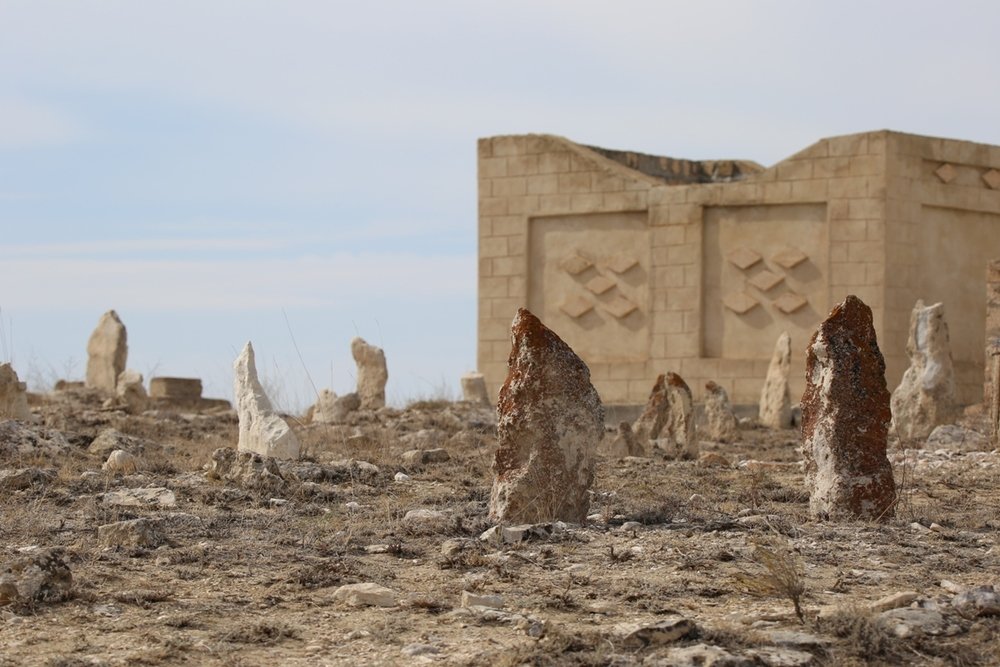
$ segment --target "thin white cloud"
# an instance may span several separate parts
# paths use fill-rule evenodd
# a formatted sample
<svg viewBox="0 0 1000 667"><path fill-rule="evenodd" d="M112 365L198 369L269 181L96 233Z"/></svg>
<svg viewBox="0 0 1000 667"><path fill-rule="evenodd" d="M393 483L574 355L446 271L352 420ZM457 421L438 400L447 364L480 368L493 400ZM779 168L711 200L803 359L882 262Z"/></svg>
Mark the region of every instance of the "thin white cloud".
<svg viewBox="0 0 1000 667"><path fill-rule="evenodd" d="M239 259L192 261L161 260L147 261L124 259L7 259L0 263L0 284L19 286L4 293L1 308L91 308L97 310L111 308L164 311L217 310L249 310L286 307L322 307L363 304L370 299L475 296L476 259L473 255L449 256L417 255L413 253L341 253L324 256L306 256L287 259Z"/></svg>
<svg viewBox="0 0 1000 667"><path fill-rule="evenodd" d="M81 138L84 134L81 125L69 115L49 105L23 97L11 96L1 96L0 101L0 148L11 148L58 145L72 142ZM0 198L8 198L0 192Z"/></svg>

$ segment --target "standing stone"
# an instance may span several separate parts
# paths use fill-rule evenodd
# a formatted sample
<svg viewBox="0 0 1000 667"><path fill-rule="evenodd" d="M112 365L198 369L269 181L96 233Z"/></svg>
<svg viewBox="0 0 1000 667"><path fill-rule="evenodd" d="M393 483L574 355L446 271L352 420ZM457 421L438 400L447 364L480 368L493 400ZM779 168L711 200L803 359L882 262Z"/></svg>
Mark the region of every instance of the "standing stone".
<svg viewBox="0 0 1000 667"><path fill-rule="evenodd" d="M0 367L0 418L5 419L28 420L32 418L27 402L26 389L26 384L20 381L15 370L10 363L2 363Z"/></svg>
<svg viewBox="0 0 1000 667"><path fill-rule="evenodd" d="M118 375L116 386L116 396L130 414L139 414L147 408L149 399L143 384L143 375L133 370L127 370Z"/></svg>
<svg viewBox="0 0 1000 667"><path fill-rule="evenodd" d="M759 423L769 428L780 429L790 428L792 424L791 406L788 382L791 364L791 346L790 335L784 331L777 340L762 391L759 407Z"/></svg>
<svg viewBox="0 0 1000 667"><path fill-rule="evenodd" d="M657 378L651 391L645 407L631 429L640 446L645 449L649 447L649 441L658 439L663 428L667 423L670 406L665 374L660 374Z"/></svg>
<svg viewBox="0 0 1000 667"><path fill-rule="evenodd" d="M639 442L633 432L631 424L626 421L620 421L618 428L618 432L613 439L610 445L609 450L610 455L614 457L643 457L647 455L646 449Z"/></svg>
<svg viewBox="0 0 1000 667"><path fill-rule="evenodd" d="M706 385L705 414L707 423L706 428L706 433L709 439L720 442L732 442L738 438L738 421L735 415L727 393L725 389L713 381L709 381Z"/></svg>
<svg viewBox="0 0 1000 667"><path fill-rule="evenodd" d="M937 425L950 422L956 413L956 387L950 347L948 327L944 317L943 303L938 303L926 308L922 301L918 300L911 314L908 340L906 348L911 363L891 398L892 419L896 432L904 441L925 439Z"/></svg>
<svg viewBox="0 0 1000 667"><path fill-rule="evenodd" d="M351 343L351 351L357 366L357 392L360 398L362 409L377 409L385 406L385 387L388 377L385 355L382 349L367 343L360 337L355 337Z"/></svg>
<svg viewBox="0 0 1000 667"><path fill-rule="evenodd" d="M1000 446L1000 391L996 388L1000 387L1000 259L989 262L987 269L986 284L987 288L986 343L984 402L990 417L994 445Z"/></svg>
<svg viewBox="0 0 1000 667"><path fill-rule="evenodd" d="M695 435L695 419L692 392L684 380L677 373L669 372L666 376L666 391L667 403L666 420L658 438L654 442L669 458L694 460L699 456L699 445Z"/></svg>
<svg viewBox="0 0 1000 667"><path fill-rule="evenodd" d="M86 387L98 389L114 394L116 387L117 378L125 369L127 357L127 333L125 327L114 310L110 310L102 315L88 342L88 361L86 375Z"/></svg>
<svg viewBox="0 0 1000 667"><path fill-rule="evenodd" d="M469 402L485 406L489 406L491 402L486 386L484 377L481 373L475 372L470 372L461 377L461 386L463 394L463 400Z"/></svg>
<svg viewBox="0 0 1000 667"><path fill-rule="evenodd" d="M512 322L512 348L508 362L508 375L499 393L497 434L498 447L492 468L494 475L489 511L492 521L507 523L534 523L557 520L580 522L585 520L589 507L589 490L594 476L595 452L604 432L604 411L598 393L591 384L589 369L570 347L526 309L520 308Z"/></svg>
<svg viewBox="0 0 1000 667"><path fill-rule="evenodd" d="M248 342L234 364L234 394L239 421L239 435L238 450L253 452L263 456L288 459L297 459L300 452L300 444L288 425L274 410L258 379L252 343Z"/></svg>
<svg viewBox="0 0 1000 667"><path fill-rule="evenodd" d="M871 309L855 296L850 295L832 311L813 336L807 351L806 389L802 399L804 451L807 484L811 489L810 512L816 518L878 520L893 516L896 498L893 474L886 453L888 428L891 418L890 397L885 380L885 363L877 344Z"/></svg>

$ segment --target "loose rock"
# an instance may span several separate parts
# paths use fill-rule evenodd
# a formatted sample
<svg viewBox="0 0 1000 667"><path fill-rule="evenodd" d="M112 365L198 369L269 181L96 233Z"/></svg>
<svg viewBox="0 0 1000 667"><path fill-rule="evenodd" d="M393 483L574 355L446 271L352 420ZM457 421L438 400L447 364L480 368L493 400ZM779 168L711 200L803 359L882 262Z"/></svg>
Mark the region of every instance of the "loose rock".
<svg viewBox="0 0 1000 667"><path fill-rule="evenodd" d="M0 573L0 605L13 603L44 602L54 602L66 599L70 596L72 585L72 577L70 569L63 559L61 551L57 549L44 549L15 559L5 564Z"/></svg>
<svg viewBox="0 0 1000 667"><path fill-rule="evenodd" d="M369 606L392 607L397 605L397 593L391 589L372 583L358 583L339 587L333 594L334 599L353 606Z"/></svg>
<svg viewBox="0 0 1000 667"><path fill-rule="evenodd" d="M118 376L125 370L127 358L127 332L118 315L113 309L102 315L88 342L88 360L86 374L86 387L102 390L110 394L115 394Z"/></svg>
<svg viewBox="0 0 1000 667"><path fill-rule="evenodd" d="M234 393L239 421L239 450L254 452L263 456L291 459L299 458L300 448L299 441L286 422L274 410L258 379L252 343L248 342L234 364L235 375L234 382Z"/></svg>
<svg viewBox="0 0 1000 667"><path fill-rule="evenodd" d="M450 455L445 449L441 448L427 450L411 450L403 453L401 456L403 463L409 466L415 466L446 462L450 460Z"/></svg>
<svg viewBox="0 0 1000 667"><path fill-rule="evenodd" d="M614 457L641 457L646 455L646 450L639 442L632 430L632 425L626 421L620 421L617 433L610 443L609 450L610 455Z"/></svg>
<svg viewBox="0 0 1000 667"><path fill-rule="evenodd" d="M101 496L102 504L116 506L129 506L170 508L176 506L176 495L168 489L161 487L148 487L108 492Z"/></svg>
<svg viewBox="0 0 1000 667"><path fill-rule="evenodd" d="M956 595L951 601L951 605L958 613L967 618L974 618L984 616L1000 616L1000 593L990 584L973 588Z"/></svg>
<svg viewBox="0 0 1000 667"><path fill-rule="evenodd" d="M209 470L206 473L206 477L233 483L245 489L266 494L275 494L285 490L287 484L274 458L262 456L254 452L244 451L236 451L230 448L219 448L213 452Z"/></svg>
<svg viewBox="0 0 1000 667"><path fill-rule="evenodd" d="M783 332L777 340L762 391L759 406L759 423L769 428L780 429L790 428L792 424L791 408L788 382L791 364L791 340L788 332Z"/></svg>
<svg viewBox="0 0 1000 667"><path fill-rule="evenodd" d="M976 431L953 424L943 424L933 429L926 441L926 448L931 449L942 449L950 451L960 451L964 452L977 451L987 451L992 447L988 437Z"/></svg>
<svg viewBox="0 0 1000 667"><path fill-rule="evenodd" d="M164 542L164 537L159 528L158 522L145 517L107 524L98 527L98 543L104 546L119 547L131 547L154 548Z"/></svg>
<svg viewBox="0 0 1000 667"><path fill-rule="evenodd" d="M918 300L911 314L909 333L906 350L911 362L899 385L892 394L891 403L893 425L899 437L905 440L918 440L926 438L936 426L951 421L956 415L956 388L948 328L944 315L943 303L938 303L925 307L922 301Z"/></svg>
<svg viewBox="0 0 1000 667"><path fill-rule="evenodd" d="M489 507L491 520L498 522L535 522L558 519L581 523L588 515L590 486L594 476L594 454L604 432L604 410L597 392L591 384L589 368L559 337L524 308L518 310L512 324L512 349L508 363L508 376L500 392L498 407L498 446L493 465L494 480Z"/></svg>
<svg viewBox="0 0 1000 667"><path fill-rule="evenodd" d="M388 377L385 356L382 349L367 343L361 337L355 337L351 343L351 352L357 366L357 393L360 398L361 408L368 410L378 409L385 405L385 388Z"/></svg>
<svg viewBox="0 0 1000 667"><path fill-rule="evenodd" d="M15 370L10 363L2 363L0 367L0 419L13 419L26 421L32 418L27 401L26 384L20 381Z"/></svg>
<svg viewBox="0 0 1000 667"><path fill-rule="evenodd" d="M127 435L114 429L105 429L92 441L88 448L90 453L106 457L115 451L124 451L140 457L151 443L135 437Z"/></svg>
<svg viewBox="0 0 1000 667"><path fill-rule="evenodd" d="M464 590L461 595L461 607L467 608L470 607L483 607L495 609L502 609L504 606L504 598L500 595L478 595Z"/></svg>
<svg viewBox="0 0 1000 667"><path fill-rule="evenodd" d="M42 486L55 480L57 476L55 469L23 468L18 469L10 469L0 470L0 491L16 491L25 489L36 486Z"/></svg>
<svg viewBox="0 0 1000 667"><path fill-rule="evenodd" d="M116 396L129 414L139 414L148 408L149 399L143 384L143 375L133 370L126 370L119 374L116 383Z"/></svg>
<svg viewBox="0 0 1000 667"><path fill-rule="evenodd" d="M649 624L633 623L618 624L615 628L615 633L623 646L630 648L656 647L683 639L696 630L695 622L680 616L671 616Z"/></svg>
<svg viewBox="0 0 1000 667"><path fill-rule="evenodd" d="M888 392L885 381L885 362L878 347L870 308L853 295L835 307L813 336L807 352L806 389L802 401L804 450L807 484L811 490L810 511L814 517L877 520L892 517L896 496L891 466L886 455L888 427L891 417Z"/></svg>
<svg viewBox="0 0 1000 667"><path fill-rule="evenodd" d="M138 469L138 458L124 450L116 450L111 452L107 460L102 466L102 470L114 474L134 474Z"/></svg>
<svg viewBox="0 0 1000 667"><path fill-rule="evenodd" d="M724 388L713 381L709 381L705 386L707 392L705 400L706 434L709 439L719 442L731 442L737 440L739 431L737 419L735 415L727 393Z"/></svg>

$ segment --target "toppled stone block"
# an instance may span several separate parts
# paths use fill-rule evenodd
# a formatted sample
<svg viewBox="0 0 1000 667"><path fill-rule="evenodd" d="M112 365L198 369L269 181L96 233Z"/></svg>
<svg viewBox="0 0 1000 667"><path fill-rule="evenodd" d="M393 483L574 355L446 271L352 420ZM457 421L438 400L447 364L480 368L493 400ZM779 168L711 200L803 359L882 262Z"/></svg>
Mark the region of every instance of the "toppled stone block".
<svg viewBox="0 0 1000 667"><path fill-rule="evenodd" d="M409 466L415 466L446 462L450 460L450 455L446 449L439 448L428 450L411 450L403 453L401 456L403 463Z"/></svg>
<svg viewBox="0 0 1000 667"><path fill-rule="evenodd" d="M396 606L398 596L396 592L388 588L372 583L358 583L339 587L333 594L334 600L341 601L352 606L368 606L391 607Z"/></svg>
<svg viewBox="0 0 1000 667"><path fill-rule="evenodd" d="M440 449L442 444L447 441L447 434L436 428L430 429L421 429L413 433L407 433L399 438L400 443L404 446L411 449Z"/></svg>
<svg viewBox="0 0 1000 667"><path fill-rule="evenodd" d="M893 425L898 436L905 441L925 439L936 426L949 422L957 416L957 403L955 377L951 354L949 334L942 302L925 307L922 301L918 300L911 314L908 339L906 348L910 363L899 385L892 394L891 401Z"/></svg>
<svg viewBox="0 0 1000 667"><path fill-rule="evenodd" d="M463 400L472 403L483 406L490 406L492 402L490 399L486 386L484 377L481 373L475 372L469 372L461 377L460 381L463 395Z"/></svg>
<svg viewBox="0 0 1000 667"><path fill-rule="evenodd" d="M6 563L0 571L0 605L15 603L46 602L56 602L70 598L72 586L72 577L70 569L65 562L59 549L42 549L14 559Z"/></svg>
<svg viewBox="0 0 1000 667"><path fill-rule="evenodd" d="M116 547L131 547L154 548L162 544L165 538L159 528L158 522L145 517L106 524L98 527L98 543L103 546Z"/></svg>
<svg viewBox="0 0 1000 667"><path fill-rule="evenodd" d="M724 388L713 381L709 381L705 386L706 390L705 407L706 427L705 431L709 439L718 442L732 442L738 439L739 432L738 421L735 415L727 393Z"/></svg>
<svg viewBox="0 0 1000 667"><path fill-rule="evenodd" d="M120 432L114 429L105 429L93 440L88 448L90 453L108 457L113 451L121 450L140 457L149 446L153 447L152 443Z"/></svg>
<svg viewBox="0 0 1000 667"><path fill-rule="evenodd" d="M953 424L943 424L934 428L926 440L926 449L941 449L966 452L975 451L989 451L991 447L990 438L976 431Z"/></svg>
<svg viewBox="0 0 1000 667"><path fill-rule="evenodd" d="M758 420L761 425L776 429L786 429L792 426L792 416L789 389L789 378L791 363L791 340L788 332L782 332L776 343L768 369L759 404Z"/></svg>
<svg viewBox="0 0 1000 667"><path fill-rule="evenodd" d="M291 459L299 458L301 444L286 422L277 414L259 381L255 364L255 358L252 343L248 342L234 364L234 393L239 421L239 450L254 452L263 456Z"/></svg>
<svg viewBox="0 0 1000 667"><path fill-rule="evenodd" d="M237 451L230 448L219 448L214 451L206 477L212 479L233 483L247 490L269 494L278 493L286 489L286 482L275 459L270 457L265 457L251 451Z"/></svg>
<svg viewBox="0 0 1000 667"><path fill-rule="evenodd" d="M697 627L694 622L678 615L673 615L652 623L623 623L615 626L614 632L622 646L634 649L661 646L679 641L693 633Z"/></svg>
<svg viewBox="0 0 1000 667"><path fill-rule="evenodd" d="M361 337L355 337L351 343L351 352L357 366L357 393L360 399L362 409L372 410L384 407L385 403L385 388L388 377L385 355L382 349L367 343Z"/></svg>
<svg viewBox="0 0 1000 667"><path fill-rule="evenodd" d="M86 384L88 388L98 389L110 394L115 394L118 376L125 370L127 358L127 331L115 310L110 310L102 315L88 342L88 360L86 374Z"/></svg>
<svg viewBox="0 0 1000 667"><path fill-rule="evenodd" d="M850 518L869 520L880 520L893 516L896 496L892 470L886 454L888 428L891 418L890 399L885 380L885 364L877 343L871 311L860 299L852 295L835 307L813 336L807 351L806 388L802 401L805 466L807 483L811 491L810 512L814 517L835 519Z"/></svg>
<svg viewBox="0 0 1000 667"><path fill-rule="evenodd" d="M15 370L10 363L2 363L0 367L0 419L13 419L25 421L31 420L32 416L27 401L27 385L20 381Z"/></svg>
<svg viewBox="0 0 1000 667"><path fill-rule="evenodd" d="M155 377L150 380L149 397L156 399L162 399L176 403L197 402L202 398L203 386L202 381L197 378Z"/></svg>
<svg viewBox="0 0 1000 667"><path fill-rule="evenodd" d="M604 411L598 393L591 384L589 369L571 348L527 310L518 309L512 324L512 348L508 363L508 376L500 392L498 406L498 446L492 467L494 478L489 507L490 518L497 522L536 522L550 520L585 521L589 507L589 491L594 475L594 455L604 432Z"/></svg>
<svg viewBox="0 0 1000 667"><path fill-rule="evenodd" d="M106 505L115 506L150 507L171 508L176 506L176 497L173 491L163 487L147 487L107 492L100 496L101 502Z"/></svg>
<svg viewBox="0 0 1000 667"><path fill-rule="evenodd" d="M472 593L468 591L463 591L461 595L461 601L460 606L464 608L475 607L482 607L494 609L502 609L504 606L504 600L502 595L480 595Z"/></svg>

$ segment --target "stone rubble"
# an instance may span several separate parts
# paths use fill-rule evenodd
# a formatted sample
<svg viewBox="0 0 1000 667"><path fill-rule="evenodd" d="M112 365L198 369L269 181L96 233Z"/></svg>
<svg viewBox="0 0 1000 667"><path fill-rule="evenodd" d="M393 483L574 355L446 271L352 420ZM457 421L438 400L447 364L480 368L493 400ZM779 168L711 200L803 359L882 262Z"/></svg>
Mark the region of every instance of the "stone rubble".
<svg viewBox="0 0 1000 667"><path fill-rule="evenodd" d="M512 321L512 348L508 363L508 376L499 394L497 436L498 446L492 467L494 478L489 505L490 520L500 523L531 523L550 520L581 522L587 517L590 502L589 491L593 481L596 450L604 434L604 411L598 393L591 384L589 369L567 344L526 309L520 308Z"/></svg>
<svg viewBox="0 0 1000 667"><path fill-rule="evenodd" d="M937 425L948 423L956 417L957 409L956 385L947 323L944 318L944 308L942 302L925 307L923 301L918 300L911 314L906 350L910 363L899 385L892 393L891 402L893 426L898 437L906 441L925 439Z"/></svg>
<svg viewBox="0 0 1000 667"><path fill-rule="evenodd" d="M360 399L360 408L366 410L374 410L385 406L385 388L388 378L385 355L382 349L369 344L360 337L356 337L351 342L351 351L357 367L357 393Z"/></svg>
<svg viewBox="0 0 1000 667"><path fill-rule="evenodd" d="M735 415L725 388L710 380L706 385L705 410L706 425L705 432L710 440L726 443L735 441L739 436L738 420Z"/></svg>
<svg viewBox="0 0 1000 667"><path fill-rule="evenodd" d="M109 394L115 394L118 376L126 369L127 353L127 331L115 310L110 310L102 315L88 342L87 348L88 358L86 373L86 387L101 390Z"/></svg>
<svg viewBox="0 0 1000 667"><path fill-rule="evenodd" d="M27 401L27 384L20 381L16 372L10 363L2 363L0 367L0 419L11 419L29 421L32 417Z"/></svg>
<svg viewBox="0 0 1000 667"><path fill-rule="evenodd" d="M17 491L35 487L43 486L55 480L58 473L53 469L25 468L0 470L0 491Z"/></svg>
<svg viewBox="0 0 1000 667"><path fill-rule="evenodd" d="M286 422L277 414L259 381L255 364L255 358L252 343L248 342L234 364L234 394L239 421L239 433L238 450L254 452L262 456L290 459L298 459L300 452L300 444L297 438Z"/></svg>
<svg viewBox="0 0 1000 667"><path fill-rule="evenodd" d="M98 543L103 546L114 547L131 547L154 548L163 543L165 539L159 527L158 522L146 517L116 522L98 526Z"/></svg>
<svg viewBox="0 0 1000 667"><path fill-rule="evenodd" d="M786 429L792 426L792 416L789 389L789 378L791 363L791 340L788 332L782 332L776 342L762 391L759 406L758 420L761 425L776 429Z"/></svg>
<svg viewBox="0 0 1000 667"><path fill-rule="evenodd" d="M410 466L417 466L430 464L447 462L451 458L447 450L440 448L426 450L410 450L405 452L401 455L401 459L404 464Z"/></svg>
<svg viewBox="0 0 1000 667"><path fill-rule="evenodd" d="M57 602L70 598L73 581L70 569L64 560L61 550L55 548L35 550L5 563L0 572L0 605L12 603Z"/></svg>
<svg viewBox="0 0 1000 667"><path fill-rule="evenodd" d="M878 346L870 309L857 297L850 295L836 306L814 334L807 350L806 389L802 401L804 454L807 486L810 490L810 512L813 518L883 520L894 515L896 496L892 469L886 454L888 428L891 418L890 399L885 380L885 363Z"/></svg>
<svg viewBox="0 0 1000 667"><path fill-rule="evenodd" d="M124 489L101 494L100 499L102 504L110 506L137 507L151 507L170 508L176 506L176 496L173 491L163 487L148 487L144 488Z"/></svg>
<svg viewBox="0 0 1000 667"><path fill-rule="evenodd" d="M206 475L208 479L219 480L232 483L247 490L268 494L280 493L286 489L287 483L275 459L263 456L255 452L234 450L230 448L218 448L212 454Z"/></svg>
<svg viewBox="0 0 1000 667"><path fill-rule="evenodd" d="M143 384L143 376L136 371L128 369L119 374L116 383L116 396L120 404L124 406L127 412L134 415L141 413L148 408L149 398Z"/></svg>
<svg viewBox="0 0 1000 667"><path fill-rule="evenodd" d="M371 582L345 585L338 588L333 594L333 599L351 606L367 606L390 607L397 606L398 593L390 589Z"/></svg>

